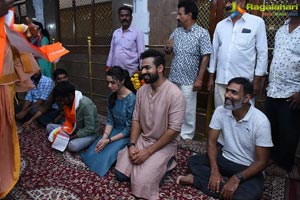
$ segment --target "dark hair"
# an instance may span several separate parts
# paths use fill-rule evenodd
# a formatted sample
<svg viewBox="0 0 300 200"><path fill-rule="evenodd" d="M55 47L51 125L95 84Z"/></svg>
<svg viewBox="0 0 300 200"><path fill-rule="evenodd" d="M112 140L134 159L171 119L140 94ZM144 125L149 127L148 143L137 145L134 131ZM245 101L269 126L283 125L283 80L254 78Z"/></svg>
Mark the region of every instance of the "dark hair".
<svg viewBox="0 0 300 200"><path fill-rule="evenodd" d="M199 12L198 10L198 6L196 4L194 0L181 0L178 4L178 9L182 7L185 9L185 14L192 13L192 19L196 20Z"/></svg>
<svg viewBox="0 0 300 200"><path fill-rule="evenodd" d="M244 95L248 94L253 95L253 85L250 81L250 80L244 77L236 77L232 79L228 82L228 85L232 83L241 84L243 87Z"/></svg>
<svg viewBox="0 0 300 200"><path fill-rule="evenodd" d="M166 62L164 57L165 55L159 51L153 49L149 49L147 50L142 53L141 54L140 58L143 59L151 57L155 58L154 59L153 63L156 67L160 65L161 63L163 66L165 70L165 62Z"/></svg>
<svg viewBox="0 0 300 200"><path fill-rule="evenodd" d="M118 9L118 14L120 14L121 10L125 10L129 11L131 16L132 16L132 12L133 12L131 7L127 6L123 6Z"/></svg>
<svg viewBox="0 0 300 200"><path fill-rule="evenodd" d="M58 84L54 87L53 92L53 98L56 99L58 97L67 97L72 94L75 95L75 86L69 82L68 81L64 81L62 82L56 83Z"/></svg>
<svg viewBox="0 0 300 200"><path fill-rule="evenodd" d="M54 80L55 79L56 79L58 75L63 74L65 74L67 76L68 75L66 71L65 70L61 68L57 68L53 73Z"/></svg>
<svg viewBox="0 0 300 200"><path fill-rule="evenodd" d="M106 72L106 76L110 76L115 80L117 80L121 82L124 81L124 85L127 89L131 90L135 95L136 93L136 91L130 79L130 77L128 71L121 68L122 67L117 66L113 66ZM108 99L109 107L109 108L113 108L114 105L117 98L117 93L115 92L111 94Z"/></svg>
<svg viewBox="0 0 300 200"><path fill-rule="evenodd" d="M43 27L42 23L41 23L37 21L32 21L32 23L40 27L38 28L41 30L41 34L46 37L49 41L50 44L51 40L50 42L50 36L49 32L45 29Z"/></svg>

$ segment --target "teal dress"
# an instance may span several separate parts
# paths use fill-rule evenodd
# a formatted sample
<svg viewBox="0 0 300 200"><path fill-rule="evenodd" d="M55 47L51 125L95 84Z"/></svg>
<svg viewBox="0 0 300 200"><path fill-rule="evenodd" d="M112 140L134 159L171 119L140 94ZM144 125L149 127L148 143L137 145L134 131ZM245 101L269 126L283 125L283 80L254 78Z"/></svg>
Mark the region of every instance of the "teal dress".
<svg viewBox="0 0 300 200"><path fill-rule="evenodd" d="M43 75L48 77L52 79L53 77L53 73L52 64L48 61L43 58L38 58L37 61L39 65L41 72ZM32 37L30 40L31 44L36 45L34 46L41 47L47 45L51 44L50 43L47 37L41 36L43 37L39 37L35 36L37 37Z"/></svg>
<svg viewBox="0 0 300 200"><path fill-rule="evenodd" d="M116 100L114 107L110 111L107 107L107 120L106 124L114 126L113 127L112 131L108 137L112 137L120 133L124 134L124 137L107 145L99 152L95 152L95 149L98 142L102 137L102 135L85 151L80 154L83 161L92 171L96 172L99 176L104 176L116 160L119 151L125 147L129 141L130 130L131 126L132 114L134 109L135 101L135 96L132 92L125 97L126 98Z"/></svg>

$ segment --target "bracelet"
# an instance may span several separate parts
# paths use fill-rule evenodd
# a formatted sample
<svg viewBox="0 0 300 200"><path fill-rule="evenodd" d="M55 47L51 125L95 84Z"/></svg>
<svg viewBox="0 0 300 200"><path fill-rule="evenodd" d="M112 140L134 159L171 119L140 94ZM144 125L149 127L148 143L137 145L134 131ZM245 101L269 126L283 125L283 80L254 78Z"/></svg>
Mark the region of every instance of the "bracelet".
<svg viewBox="0 0 300 200"><path fill-rule="evenodd" d="M112 142L111 138L107 138L109 139L109 143L113 143Z"/></svg>
<svg viewBox="0 0 300 200"><path fill-rule="evenodd" d="M127 148L130 148L131 146L135 146L135 143L128 143L127 146Z"/></svg>

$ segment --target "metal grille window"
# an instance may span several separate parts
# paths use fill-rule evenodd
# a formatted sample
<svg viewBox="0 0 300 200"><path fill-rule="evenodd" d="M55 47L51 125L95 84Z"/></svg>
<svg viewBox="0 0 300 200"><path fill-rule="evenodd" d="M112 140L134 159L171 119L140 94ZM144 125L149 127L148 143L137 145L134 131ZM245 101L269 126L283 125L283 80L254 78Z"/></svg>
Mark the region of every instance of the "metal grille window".
<svg viewBox="0 0 300 200"><path fill-rule="evenodd" d="M198 7L199 11L198 17L196 22L204 28L208 30L209 28L210 13L211 5L211 1L209 0L196 0L196 3Z"/></svg>
<svg viewBox="0 0 300 200"><path fill-rule="evenodd" d="M19 2L14 3L15 15L15 22L18 23L23 23L26 16L27 16L27 12L26 5L25 1L17 1Z"/></svg>
<svg viewBox="0 0 300 200"><path fill-rule="evenodd" d="M60 14L59 18L60 26L60 40L65 44L72 44L79 45L86 44L86 40L87 36L91 36L93 40L93 44L98 44L105 45L110 44L110 42L113 30L112 29L112 5L111 1L103 0L60 0L59 4L60 8Z"/></svg>
<svg viewBox="0 0 300 200"><path fill-rule="evenodd" d="M267 11L262 13L262 16L265 21L267 30L268 43L268 47L270 48L274 48L274 41L276 32L284 23L284 22L287 18L286 13L283 11ZM288 1L272 0L266 0L264 5L281 4L286 4L287 2Z"/></svg>

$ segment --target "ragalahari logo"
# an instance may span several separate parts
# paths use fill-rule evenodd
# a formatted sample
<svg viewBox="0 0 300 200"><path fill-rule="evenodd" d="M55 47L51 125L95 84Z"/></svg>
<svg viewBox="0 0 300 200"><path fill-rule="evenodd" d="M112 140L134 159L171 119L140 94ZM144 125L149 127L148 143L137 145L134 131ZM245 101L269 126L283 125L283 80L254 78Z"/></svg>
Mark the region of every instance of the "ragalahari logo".
<svg viewBox="0 0 300 200"><path fill-rule="evenodd" d="M232 6L230 11L230 17L233 18L238 15L243 15L246 11L247 10L252 11L259 11L263 13L262 15L265 16L287 16L285 15L292 16L298 16L300 15L300 11L299 7L300 7L298 4L272 4L268 5L266 4L260 5L248 3L246 6L246 10L240 7L237 3L238 2L232 2Z"/></svg>
<svg viewBox="0 0 300 200"><path fill-rule="evenodd" d="M249 4L246 5L246 10L253 11L258 11L262 12L262 15L265 16L287 16L287 15L291 17L292 16L299 16L300 14L299 5L297 4L268 4L258 5L249 3Z"/></svg>

